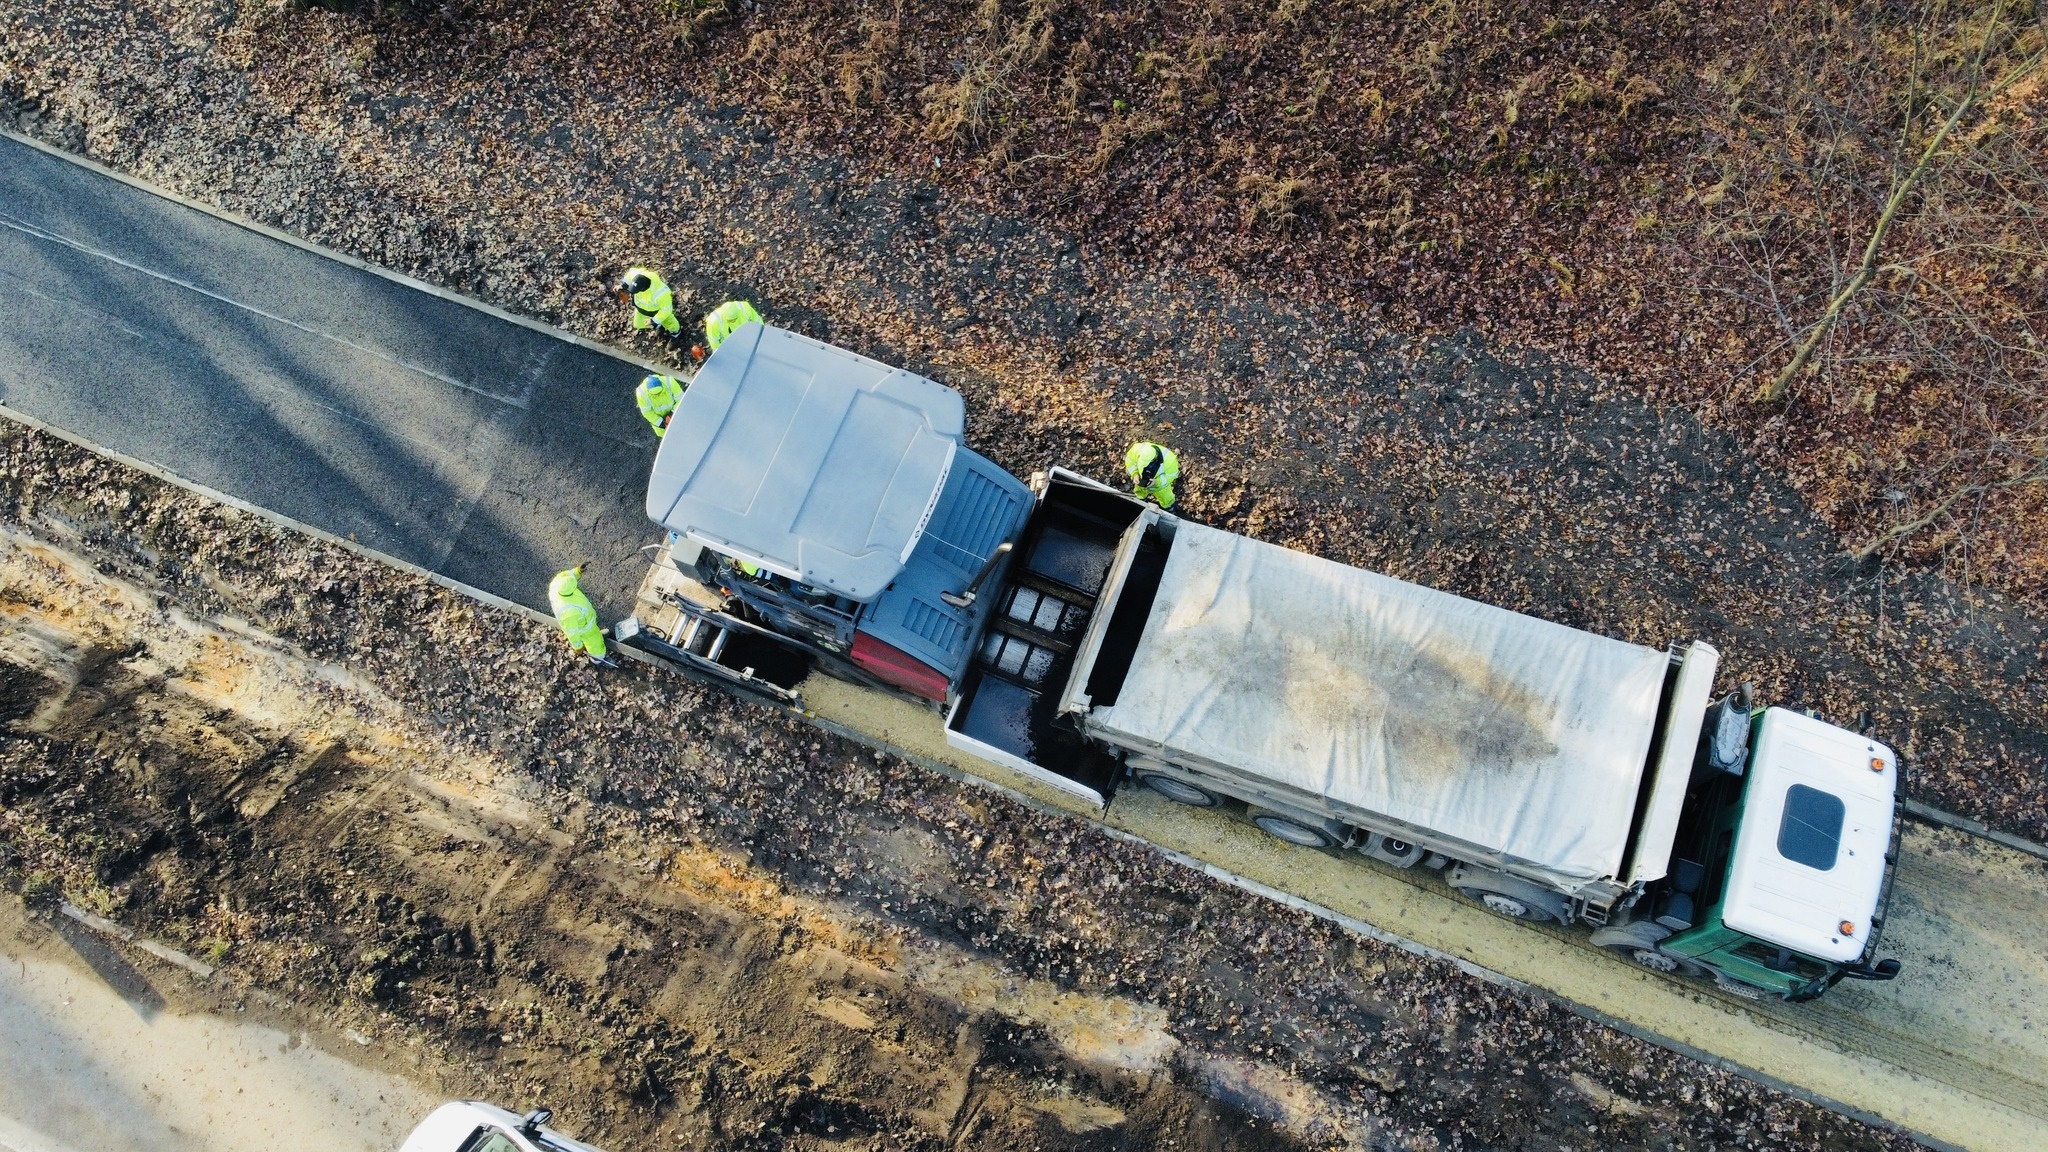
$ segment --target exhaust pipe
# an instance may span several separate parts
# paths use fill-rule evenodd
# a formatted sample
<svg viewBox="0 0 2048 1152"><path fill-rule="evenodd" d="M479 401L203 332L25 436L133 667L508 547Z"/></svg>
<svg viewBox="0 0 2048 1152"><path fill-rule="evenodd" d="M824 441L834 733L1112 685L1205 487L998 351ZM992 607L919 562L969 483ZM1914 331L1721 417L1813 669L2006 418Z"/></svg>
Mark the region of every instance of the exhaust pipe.
<svg viewBox="0 0 2048 1152"><path fill-rule="evenodd" d="M978 589L993 571L1002 558L1012 550L1012 543L1006 541L995 548L979 571L963 592L958 594L942 591L940 595L943 601L953 607L964 609L972 605L978 597Z"/></svg>

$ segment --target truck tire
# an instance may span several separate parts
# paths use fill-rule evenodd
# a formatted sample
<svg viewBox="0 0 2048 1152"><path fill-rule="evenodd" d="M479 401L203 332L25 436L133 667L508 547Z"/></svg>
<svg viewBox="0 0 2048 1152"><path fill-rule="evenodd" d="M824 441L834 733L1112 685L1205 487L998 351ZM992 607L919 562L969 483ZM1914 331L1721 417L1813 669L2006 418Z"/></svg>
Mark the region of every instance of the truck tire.
<svg viewBox="0 0 2048 1152"><path fill-rule="evenodd" d="M1658 944L1673 935L1670 929L1647 919L1603 926L1591 933L1590 942L1607 950L1631 964L1667 975L1697 978L1707 975L1706 969L1690 959L1661 951Z"/></svg>
<svg viewBox="0 0 2048 1152"><path fill-rule="evenodd" d="M1144 772L1139 774L1140 781L1153 791L1174 802L1195 807L1215 807L1219 802L1219 796L1205 789L1174 777L1159 773Z"/></svg>
<svg viewBox="0 0 2048 1152"><path fill-rule="evenodd" d="M1327 849L1334 846L1335 840L1325 832L1276 813L1254 810L1251 817L1254 824L1268 834L1287 843L1310 848Z"/></svg>
<svg viewBox="0 0 2048 1152"><path fill-rule="evenodd" d="M1705 970L1690 960L1660 951L1653 946L1629 945L1612 945L1609 950L1634 965L1663 974L1687 977L1699 977L1705 975Z"/></svg>
<svg viewBox="0 0 2048 1152"><path fill-rule="evenodd" d="M1497 915L1507 918L1540 923L1567 923L1570 919L1569 907L1561 897L1554 897L1530 884L1527 888L1511 883L1489 885L1482 880L1478 883L1456 887L1459 893Z"/></svg>
<svg viewBox="0 0 2048 1152"><path fill-rule="evenodd" d="M1554 922L1557 918L1539 903L1519 895L1495 892L1483 889L1469 888L1460 890L1463 894L1479 903L1490 911L1506 918L1538 922Z"/></svg>
<svg viewBox="0 0 2048 1152"><path fill-rule="evenodd" d="M1446 882L1461 895L1506 918L1535 922L1570 923L1576 917L1571 899L1533 881L1485 867L1459 863L1445 877Z"/></svg>

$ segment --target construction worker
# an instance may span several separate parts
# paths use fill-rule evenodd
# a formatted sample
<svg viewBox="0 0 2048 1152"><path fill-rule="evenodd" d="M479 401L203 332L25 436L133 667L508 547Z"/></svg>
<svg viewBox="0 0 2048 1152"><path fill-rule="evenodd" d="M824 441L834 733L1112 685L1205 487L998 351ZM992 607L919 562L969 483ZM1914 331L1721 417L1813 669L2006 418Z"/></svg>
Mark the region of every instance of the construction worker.
<svg viewBox="0 0 2048 1152"><path fill-rule="evenodd" d="M670 338L680 336L680 323L675 313L673 293L660 276L648 269L636 266L629 269L613 287L614 294L620 300L631 304L635 309L633 328L642 331L657 327Z"/></svg>
<svg viewBox="0 0 2048 1152"><path fill-rule="evenodd" d="M683 394L685 385L674 376L650 374L635 388L635 400L640 412L652 427L657 437L665 436L665 430Z"/></svg>
<svg viewBox="0 0 2048 1152"><path fill-rule="evenodd" d="M1124 462L1126 472L1132 484L1134 497L1156 503L1162 509L1170 509L1175 501L1174 485L1180 475L1177 455L1170 449L1150 441L1141 441L1131 445L1127 450Z"/></svg>
<svg viewBox="0 0 2048 1152"><path fill-rule="evenodd" d="M549 598L552 611L574 650L586 653L592 663L614 666L606 657L606 643L594 609L587 595L581 591L578 581L584 566L579 566L555 574L549 586Z"/></svg>
<svg viewBox="0 0 2048 1152"><path fill-rule="evenodd" d="M749 323L764 323L763 318L750 302L742 300L728 300L703 317L707 352L714 352L734 332Z"/></svg>

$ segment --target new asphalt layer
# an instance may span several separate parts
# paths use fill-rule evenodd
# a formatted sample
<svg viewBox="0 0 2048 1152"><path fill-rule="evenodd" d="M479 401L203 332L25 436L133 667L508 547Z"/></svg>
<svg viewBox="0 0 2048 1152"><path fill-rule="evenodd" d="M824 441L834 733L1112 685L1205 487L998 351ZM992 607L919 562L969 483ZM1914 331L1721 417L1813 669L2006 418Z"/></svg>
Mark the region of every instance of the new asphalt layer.
<svg viewBox="0 0 2048 1152"><path fill-rule="evenodd" d="M0 135L0 405L115 451L468 585L544 611L549 576L587 560L584 586L607 621L628 613L646 564L637 549L661 536L643 513L644 484L657 446L630 395L646 367L595 346L186 205Z"/></svg>

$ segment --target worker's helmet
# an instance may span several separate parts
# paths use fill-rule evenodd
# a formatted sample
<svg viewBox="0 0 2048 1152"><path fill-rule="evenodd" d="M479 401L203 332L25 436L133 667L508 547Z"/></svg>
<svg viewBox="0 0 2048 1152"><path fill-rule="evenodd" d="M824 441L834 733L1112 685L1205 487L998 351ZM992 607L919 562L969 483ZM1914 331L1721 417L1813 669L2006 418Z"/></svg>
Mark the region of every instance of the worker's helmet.
<svg viewBox="0 0 2048 1152"><path fill-rule="evenodd" d="M1164 449L1156 443L1144 442L1138 446L1146 451L1147 461L1135 477L1139 485L1150 486L1154 481L1164 463L1165 455Z"/></svg>
<svg viewBox="0 0 2048 1152"><path fill-rule="evenodd" d="M673 405L672 392L669 378L651 373L645 377L639 387L642 394L659 405L657 411L666 411Z"/></svg>
<svg viewBox="0 0 2048 1152"><path fill-rule="evenodd" d="M645 273L637 269L627 273L618 283L615 287L616 291L627 295L636 294L645 290L651 285L651 281Z"/></svg>

